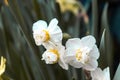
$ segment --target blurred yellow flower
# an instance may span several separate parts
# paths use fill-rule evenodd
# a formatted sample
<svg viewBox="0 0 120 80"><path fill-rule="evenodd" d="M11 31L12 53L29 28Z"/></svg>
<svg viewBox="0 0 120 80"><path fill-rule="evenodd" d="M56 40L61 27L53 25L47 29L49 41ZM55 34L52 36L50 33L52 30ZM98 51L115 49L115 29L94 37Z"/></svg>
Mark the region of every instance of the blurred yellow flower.
<svg viewBox="0 0 120 80"><path fill-rule="evenodd" d="M9 4L8 5L8 0L4 0L5 5L8 6Z"/></svg>
<svg viewBox="0 0 120 80"><path fill-rule="evenodd" d="M80 6L79 2L75 0L56 0L56 1L60 6L61 12L63 13L67 11L70 11L74 13L75 15L78 14Z"/></svg>
<svg viewBox="0 0 120 80"><path fill-rule="evenodd" d="M2 55L1 59L0 68L0 77L5 71L5 66L6 68L5 62L6 64L6 60Z"/></svg>

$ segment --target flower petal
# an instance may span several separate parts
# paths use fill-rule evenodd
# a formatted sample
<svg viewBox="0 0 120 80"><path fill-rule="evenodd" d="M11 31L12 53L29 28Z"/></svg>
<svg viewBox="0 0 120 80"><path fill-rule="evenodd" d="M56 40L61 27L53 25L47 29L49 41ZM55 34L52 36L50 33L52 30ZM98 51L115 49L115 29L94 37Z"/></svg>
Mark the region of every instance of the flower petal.
<svg viewBox="0 0 120 80"><path fill-rule="evenodd" d="M58 20L55 18L51 20L48 27L48 30L51 32L55 31L58 23Z"/></svg>
<svg viewBox="0 0 120 80"><path fill-rule="evenodd" d="M101 69L100 68L96 68L96 70L92 71L91 70L91 74L92 80L102 80L104 77L104 75Z"/></svg>
<svg viewBox="0 0 120 80"><path fill-rule="evenodd" d="M96 45L95 44L93 48L89 53L90 57L96 59L98 59L100 55L99 51Z"/></svg>
<svg viewBox="0 0 120 80"><path fill-rule="evenodd" d="M91 71L95 70L98 66L98 64L97 60L93 59L89 59L89 61L82 67L85 69Z"/></svg>
<svg viewBox="0 0 120 80"><path fill-rule="evenodd" d="M80 68L83 67L83 64L79 62L75 61L77 60L73 60L69 62L70 65L76 68Z"/></svg>
<svg viewBox="0 0 120 80"><path fill-rule="evenodd" d="M47 29L47 23L45 21L41 20L38 21L33 24L33 32L40 30Z"/></svg>
<svg viewBox="0 0 120 80"><path fill-rule="evenodd" d="M110 74L109 67L108 67L104 69L103 72L105 76L105 80L110 80Z"/></svg>
<svg viewBox="0 0 120 80"><path fill-rule="evenodd" d="M51 41L56 42L61 42L62 41L62 37L63 37L61 29L60 30L59 26L56 26L53 30L49 31L50 33Z"/></svg>
<svg viewBox="0 0 120 80"><path fill-rule="evenodd" d="M54 49L55 48L55 44L53 42L49 41L41 44L47 49Z"/></svg>
<svg viewBox="0 0 120 80"><path fill-rule="evenodd" d="M81 44L81 42L79 38L71 38L73 39L68 39L68 41L66 43L66 48L67 48L71 47L72 49L76 49L80 48Z"/></svg>
<svg viewBox="0 0 120 80"><path fill-rule="evenodd" d="M75 60L76 59L75 56L75 49L69 48L67 48L65 52L65 62L69 63L71 60Z"/></svg>
<svg viewBox="0 0 120 80"><path fill-rule="evenodd" d="M94 45L95 45L96 41L94 37L90 35L89 36L83 37L81 40L82 46L87 47L89 47L91 50Z"/></svg>
<svg viewBox="0 0 120 80"><path fill-rule="evenodd" d="M33 33L33 37L35 41L35 44L39 46L40 45L42 44L41 40L36 39L36 34Z"/></svg>
<svg viewBox="0 0 120 80"><path fill-rule="evenodd" d="M65 62L68 63L70 63L70 61L76 60L74 55L71 55L63 57L65 58Z"/></svg>
<svg viewBox="0 0 120 80"><path fill-rule="evenodd" d="M65 62L63 58L61 57L58 63L63 69L68 70L68 64L66 63Z"/></svg>
<svg viewBox="0 0 120 80"><path fill-rule="evenodd" d="M63 69L68 70L68 65L69 64L65 63L64 54L65 56L65 47L60 44L60 45L57 46L60 54L60 57L58 58L60 58L58 62L58 63Z"/></svg>

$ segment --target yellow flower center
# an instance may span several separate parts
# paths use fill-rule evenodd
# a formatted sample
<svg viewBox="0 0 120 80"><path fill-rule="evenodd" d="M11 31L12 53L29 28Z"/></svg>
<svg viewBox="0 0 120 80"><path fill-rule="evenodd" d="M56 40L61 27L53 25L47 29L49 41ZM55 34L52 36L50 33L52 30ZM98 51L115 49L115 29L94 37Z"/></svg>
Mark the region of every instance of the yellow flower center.
<svg viewBox="0 0 120 80"><path fill-rule="evenodd" d="M80 61L82 57L82 53L80 49L77 49L76 52L76 60L79 61Z"/></svg>
<svg viewBox="0 0 120 80"><path fill-rule="evenodd" d="M42 30L42 33L40 34L36 34L35 36L36 42L37 42L41 41L46 42L50 40L50 36L48 31L46 30Z"/></svg>
<svg viewBox="0 0 120 80"><path fill-rule="evenodd" d="M52 62L54 63L57 63L59 59L59 55L58 50L54 49L51 49L48 51L56 55L57 57L56 61ZM48 58L49 58L49 57L48 56Z"/></svg>
<svg viewBox="0 0 120 80"><path fill-rule="evenodd" d="M44 34L45 32L45 37L44 42L46 42L50 40L50 36L48 31L47 30L43 30Z"/></svg>

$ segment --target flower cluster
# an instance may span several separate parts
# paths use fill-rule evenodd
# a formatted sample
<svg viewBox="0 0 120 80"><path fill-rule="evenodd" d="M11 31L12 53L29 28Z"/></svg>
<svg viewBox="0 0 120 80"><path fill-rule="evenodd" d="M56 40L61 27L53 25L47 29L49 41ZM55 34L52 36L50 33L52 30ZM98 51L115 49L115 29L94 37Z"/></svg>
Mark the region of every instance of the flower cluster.
<svg viewBox="0 0 120 80"><path fill-rule="evenodd" d="M58 20L55 18L50 21L49 26L45 21L41 20L38 21L33 24L33 35L36 45L43 45L46 49L46 50L42 55L42 61L43 59L46 63L47 64L53 64L57 63L64 69L68 70L69 67L67 66L69 65L73 66L75 68L82 68L88 71L91 71L91 75L93 80L99 80L99 77L98 79L94 77L95 73L96 75L100 73L101 74L102 74L102 70L99 70L101 69L96 67L98 67L98 63L97 60L99 57L99 51L97 47L95 38L91 35L86 36L80 39L81 38L76 38L68 39L65 46L62 45L62 40L63 36L62 31L58 25ZM109 80L108 78L107 80ZM107 70L108 72L108 69Z"/></svg>
<svg viewBox="0 0 120 80"><path fill-rule="evenodd" d="M53 18L47 27L47 23L45 21L41 20L38 21L33 24L33 36L35 40L36 45L43 45L46 49L47 50L43 53L42 58L42 60L45 60L46 64L50 64L59 63L59 64L62 68L67 70L68 68L67 62L66 64L64 60L65 51L65 47L61 44L62 42L62 36L63 36L62 32L60 28L57 24L58 24L58 21L55 17L54 20Z"/></svg>

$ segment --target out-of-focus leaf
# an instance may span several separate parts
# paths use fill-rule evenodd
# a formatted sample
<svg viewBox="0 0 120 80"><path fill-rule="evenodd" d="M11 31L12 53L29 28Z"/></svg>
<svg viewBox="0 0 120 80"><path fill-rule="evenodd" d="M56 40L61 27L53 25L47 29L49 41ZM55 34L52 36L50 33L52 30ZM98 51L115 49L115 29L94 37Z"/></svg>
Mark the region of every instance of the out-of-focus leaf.
<svg viewBox="0 0 120 80"><path fill-rule="evenodd" d="M97 40L98 40L98 13L99 15L98 10L98 5L97 1L99 0L92 0L92 27L91 34L94 35Z"/></svg>
<svg viewBox="0 0 120 80"><path fill-rule="evenodd" d="M120 65L119 63L117 70L113 79L114 80L120 80Z"/></svg>
<svg viewBox="0 0 120 80"><path fill-rule="evenodd" d="M13 80L13 79L5 75L2 75L2 79L5 80Z"/></svg>
<svg viewBox="0 0 120 80"><path fill-rule="evenodd" d="M107 66L106 62L107 63L106 57L104 56L106 56L105 49L105 36L106 30L104 28L104 31L103 31L100 43L100 48L99 46L100 53L99 64L102 69L104 67L102 66Z"/></svg>
<svg viewBox="0 0 120 80"><path fill-rule="evenodd" d="M74 27L74 37L79 37L80 31L80 19L77 19Z"/></svg>
<svg viewBox="0 0 120 80"><path fill-rule="evenodd" d="M37 52L35 51L37 47L35 46L36 45L32 43L34 43L31 35L29 35L29 33L27 32L29 32L27 28L28 26L26 24L27 22L25 20L23 16L19 5L18 4L17 0L12 0L8 1L10 8L10 9L14 16L16 20L20 26L20 28L22 31L27 43L31 46L29 47L32 47L33 51ZM32 32L31 31L31 33L32 33ZM25 23L25 22L26 22L26 23Z"/></svg>
<svg viewBox="0 0 120 80"><path fill-rule="evenodd" d="M38 19L43 18L43 14L42 16L41 12L40 3L39 5L38 0L32 0L35 13L37 17L36 18Z"/></svg>
<svg viewBox="0 0 120 80"><path fill-rule="evenodd" d="M12 18L8 18L10 17L10 14L8 10L6 10L8 9L4 7L2 11L2 18L4 29L6 46L5 48L7 48L6 51L7 49L6 54L8 50L8 53L10 54L6 55L10 57L7 58L7 62L9 65L7 67L8 71L12 73L8 74L13 77L13 78L18 80L19 79L26 80L26 79L32 79L30 78L37 80L45 80L40 78L43 78L43 76L41 72L39 72L43 69L40 70L39 59L38 61L35 55L36 54L33 54L34 50L29 47L28 49L28 46L25 41L25 39L23 39L23 37L20 32L19 27L15 22L17 21L14 21L13 23ZM28 58L29 62L31 62L30 66L32 67L32 70L29 69L28 66L26 66L29 71L33 71L32 74L32 77L30 74L32 73L30 73L29 72L30 77L29 75L29 78L28 78L28 74L24 73L26 72L22 71L22 65L24 64L21 64L21 55L22 57L25 53L27 57L28 56L32 55L29 59ZM24 78L19 78L22 76ZM25 66L24 69L26 69Z"/></svg>
<svg viewBox="0 0 120 80"><path fill-rule="evenodd" d="M103 13L102 14L101 25L102 29L101 30L105 29L106 31L105 32L104 41L105 39L104 44L104 52L105 56L104 57L106 58L106 62L107 63L103 64L105 68L106 67L109 66L110 68L111 74L113 72L113 51L114 47L113 49L113 43L112 38L109 27L111 27L107 24L109 24L108 21L108 17L107 13L108 15L107 11L108 13L108 8L109 4L107 2L104 7ZM101 54L102 54L102 53L101 52ZM102 65L102 64L101 63L101 65ZM106 65L106 66L105 67L105 65ZM112 76L113 75L111 75L111 76Z"/></svg>

